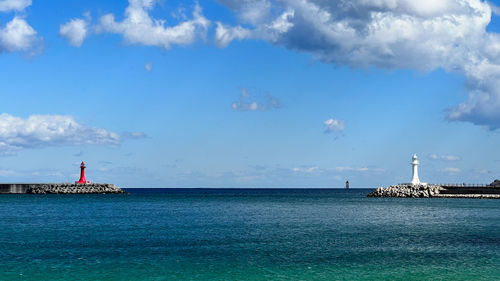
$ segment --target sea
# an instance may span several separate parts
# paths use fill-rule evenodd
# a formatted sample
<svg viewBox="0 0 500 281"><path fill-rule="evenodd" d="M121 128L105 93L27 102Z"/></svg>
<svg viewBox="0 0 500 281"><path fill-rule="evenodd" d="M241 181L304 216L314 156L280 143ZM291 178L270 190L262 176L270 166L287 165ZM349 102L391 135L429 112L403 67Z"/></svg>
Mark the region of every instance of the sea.
<svg viewBox="0 0 500 281"><path fill-rule="evenodd" d="M500 280L500 200L483 199L393 198L366 198L371 189L126 189L129 194L87 195L0 195L0 280L460 280Z"/></svg>

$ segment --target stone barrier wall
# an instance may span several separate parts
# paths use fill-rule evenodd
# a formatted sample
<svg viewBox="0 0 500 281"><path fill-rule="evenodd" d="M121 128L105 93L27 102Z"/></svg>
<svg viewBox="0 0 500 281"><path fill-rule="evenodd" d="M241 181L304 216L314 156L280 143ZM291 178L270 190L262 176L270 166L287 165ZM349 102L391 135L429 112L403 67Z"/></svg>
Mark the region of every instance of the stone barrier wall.
<svg viewBox="0 0 500 281"><path fill-rule="evenodd" d="M367 195L367 197L398 197L421 198L439 197L440 198L491 198L500 199L500 186L496 186L492 184L485 187L450 187L428 184L424 185L398 184L383 188L384 187L379 187Z"/></svg>
<svg viewBox="0 0 500 281"><path fill-rule="evenodd" d="M28 188L26 192L28 194L97 194L120 193L126 193L126 192L112 184L101 184L97 183L79 184L60 183L58 184L31 184Z"/></svg>
<svg viewBox="0 0 500 281"><path fill-rule="evenodd" d="M397 185L392 185L386 188L380 187L376 189L372 192L367 195L369 197L399 197L422 198L426 198L434 196L435 194L439 194L443 188L441 186L433 185L427 184L429 185L420 185L402 184Z"/></svg>

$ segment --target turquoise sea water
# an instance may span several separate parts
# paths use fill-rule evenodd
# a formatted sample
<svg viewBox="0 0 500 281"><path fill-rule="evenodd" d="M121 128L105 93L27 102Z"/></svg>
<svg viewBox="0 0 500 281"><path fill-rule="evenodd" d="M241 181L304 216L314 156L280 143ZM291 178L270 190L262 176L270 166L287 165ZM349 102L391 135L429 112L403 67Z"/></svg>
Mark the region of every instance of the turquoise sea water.
<svg viewBox="0 0 500 281"><path fill-rule="evenodd" d="M367 190L129 190L129 195L0 195L0 280L380 280L500 280L500 200L450 199L365 198Z"/></svg>

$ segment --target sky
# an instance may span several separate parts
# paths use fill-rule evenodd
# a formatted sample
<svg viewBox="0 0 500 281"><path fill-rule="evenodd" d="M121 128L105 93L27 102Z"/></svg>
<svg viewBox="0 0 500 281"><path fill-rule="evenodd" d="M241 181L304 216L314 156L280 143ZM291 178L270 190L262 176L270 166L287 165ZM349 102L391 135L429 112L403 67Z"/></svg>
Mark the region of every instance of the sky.
<svg viewBox="0 0 500 281"><path fill-rule="evenodd" d="M343 187L347 179L353 188L372 188L411 181L411 157L415 152L420 159L420 181L434 183L488 183L500 177L500 47L500 1L460 0L353 0L217 0L195 1L157 0L102 1L44 0L0 0L0 182L72 182L78 180L80 162L85 160L87 181L112 183L127 188Z"/></svg>

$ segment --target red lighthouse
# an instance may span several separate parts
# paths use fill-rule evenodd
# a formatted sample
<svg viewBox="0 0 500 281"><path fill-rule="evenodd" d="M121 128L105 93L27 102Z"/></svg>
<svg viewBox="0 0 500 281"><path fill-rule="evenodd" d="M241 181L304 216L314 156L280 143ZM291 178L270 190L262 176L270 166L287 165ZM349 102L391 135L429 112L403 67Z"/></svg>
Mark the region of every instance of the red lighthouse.
<svg viewBox="0 0 500 281"><path fill-rule="evenodd" d="M82 184L91 183L88 181L86 181L85 176L85 169L86 167L84 162L82 161L80 166L81 170L80 177L79 181L75 182L77 184Z"/></svg>

